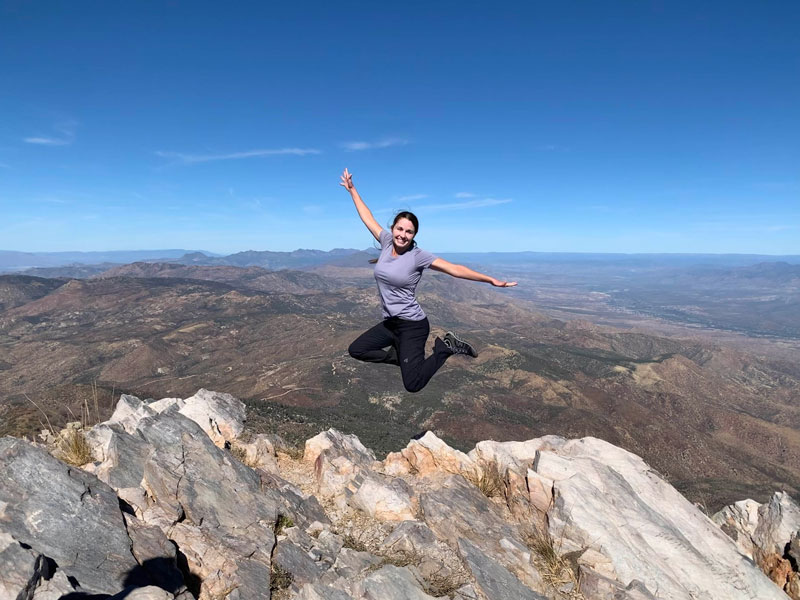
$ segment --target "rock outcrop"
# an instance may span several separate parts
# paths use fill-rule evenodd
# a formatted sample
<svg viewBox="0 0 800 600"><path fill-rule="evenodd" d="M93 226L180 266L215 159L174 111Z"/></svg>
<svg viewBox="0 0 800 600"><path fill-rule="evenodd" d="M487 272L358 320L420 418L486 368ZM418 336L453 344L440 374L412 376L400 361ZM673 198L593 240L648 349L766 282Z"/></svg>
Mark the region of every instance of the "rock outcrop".
<svg viewBox="0 0 800 600"><path fill-rule="evenodd" d="M752 500L744 500L724 508L713 516L713 520L735 541L740 552L756 562L766 574L794 600L800 600L800 574L797 569L800 562L800 507L793 499L783 492L776 492L766 504L760 504Z"/></svg>
<svg viewBox="0 0 800 600"><path fill-rule="evenodd" d="M45 445L12 438L0 438L0 463L5 475L0 481L0 599L50 600L83 597L149 600L253 600L272 598L307 600L472 600L609 599L624 600L717 598L770 600L798 596L796 567L800 552L800 509L786 494L777 494L769 504L737 503L710 520L635 455L595 438L568 440L553 435L524 442L481 442L468 454L454 450L430 432L381 461L356 438L330 429L307 441L302 459L293 458L276 436L245 434L245 406L230 395L201 390L194 397L145 401L123 395L111 420L79 433L87 442L94 460L78 468L51 456Z"/></svg>

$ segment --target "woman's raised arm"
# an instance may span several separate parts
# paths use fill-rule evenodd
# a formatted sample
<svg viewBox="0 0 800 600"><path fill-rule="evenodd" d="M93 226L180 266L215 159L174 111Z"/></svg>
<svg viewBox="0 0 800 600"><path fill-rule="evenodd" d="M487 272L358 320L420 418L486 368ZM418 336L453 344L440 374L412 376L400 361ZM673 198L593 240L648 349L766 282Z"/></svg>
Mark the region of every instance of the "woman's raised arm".
<svg viewBox="0 0 800 600"><path fill-rule="evenodd" d="M374 217L369 209L359 195L352 181L352 173L351 175L345 167L340 183L350 194L355 205L357 211L362 221L375 238L376 240L380 240L380 234L383 229Z"/></svg>
<svg viewBox="0 0 800 600"><path fill-rule="evenodd" d="M481 282L485 282L497 287L512 287L517 285L517 282L502 281L476 271L462 265L451 263L438 257L431 265L432 269L443 272L455 277L470 280Z"/></svg>

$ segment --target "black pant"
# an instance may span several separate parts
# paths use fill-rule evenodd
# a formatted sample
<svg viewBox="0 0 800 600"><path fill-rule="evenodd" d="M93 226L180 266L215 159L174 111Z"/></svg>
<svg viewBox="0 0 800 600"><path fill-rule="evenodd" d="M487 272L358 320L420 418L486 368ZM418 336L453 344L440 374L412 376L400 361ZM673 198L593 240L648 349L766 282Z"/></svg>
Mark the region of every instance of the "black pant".
<svg viewBox="0 0 800 600"><path fill-rule="evenodd" d="M394 364L400 366L405 389L410 392L419 392L452 353L440 338L436 337L433 354L426 359L424 355L424 348L430 329L428 319L414 321L391 317L373 327L359 336L349 347L350 356L361 361Z"/></svg>

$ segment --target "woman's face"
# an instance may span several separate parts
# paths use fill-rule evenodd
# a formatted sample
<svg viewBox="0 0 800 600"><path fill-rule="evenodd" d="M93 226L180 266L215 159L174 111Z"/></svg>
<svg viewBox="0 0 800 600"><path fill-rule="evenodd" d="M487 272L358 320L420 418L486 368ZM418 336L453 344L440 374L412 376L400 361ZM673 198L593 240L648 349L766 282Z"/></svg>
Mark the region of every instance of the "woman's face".
<svg viewBox="0 0 800 600"><path fill-rule="evenodd" d="M396 251L401 253L411 248L411 245L416 232L412 223L409 219L401 218L396 222L392 228L392 234L394 246Z"/></svg>

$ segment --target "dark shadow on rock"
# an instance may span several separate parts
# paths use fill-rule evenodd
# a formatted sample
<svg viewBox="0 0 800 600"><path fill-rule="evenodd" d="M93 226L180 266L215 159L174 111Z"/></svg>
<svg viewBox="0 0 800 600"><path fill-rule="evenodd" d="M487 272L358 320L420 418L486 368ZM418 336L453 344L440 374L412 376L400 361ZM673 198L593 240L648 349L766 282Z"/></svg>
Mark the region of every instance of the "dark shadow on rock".
<svg viewBox="0 0 800 600"><path fill-rule="evenodd" d="M182 591L184 587L184 576L173 558L169 557L160 557L144 561L141 565L136 566L128 572L123 582L123 590L112 597L120 600L128 596L133 590L149 586L156 586L174 595ZM113 596L107 594L91 594L84 592L73 592L62 596L57 600L107 600ZM191 576L197 581L196 585L198 594L201 581L195 576ZM71 577L70 582L76 587L80 584ZM187 562L183 554L178 553L179 559L183 557L183 563ZM187 584L187 589L193 590ZM188 564L186 568L188 573Z"/></svg>
<svg viewBox="0 0 800 600"><path fill-rule="evenodd" d="M131 570L127 575L123 583L125 588L137 588L152 585L174 594L184 586L184 577L174 559L170 557L158 557L145 561L140 565Z"/></svg>

